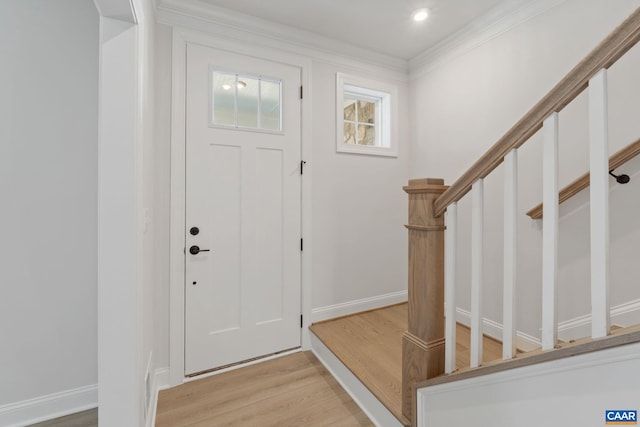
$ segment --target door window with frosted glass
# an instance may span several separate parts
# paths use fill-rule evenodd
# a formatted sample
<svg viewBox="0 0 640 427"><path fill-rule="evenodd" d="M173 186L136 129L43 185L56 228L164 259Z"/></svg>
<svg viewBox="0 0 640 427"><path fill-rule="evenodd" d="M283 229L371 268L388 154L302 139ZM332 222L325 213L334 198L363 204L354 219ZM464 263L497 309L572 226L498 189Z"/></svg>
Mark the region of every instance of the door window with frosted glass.
<svg viewBox="0 0 640 427"><path fill-rule="evenodd" d="M281 80L255 76L211 70L211 104L210 125L216 127L223 127L270 132L282 132L282 84Z"/></svg>

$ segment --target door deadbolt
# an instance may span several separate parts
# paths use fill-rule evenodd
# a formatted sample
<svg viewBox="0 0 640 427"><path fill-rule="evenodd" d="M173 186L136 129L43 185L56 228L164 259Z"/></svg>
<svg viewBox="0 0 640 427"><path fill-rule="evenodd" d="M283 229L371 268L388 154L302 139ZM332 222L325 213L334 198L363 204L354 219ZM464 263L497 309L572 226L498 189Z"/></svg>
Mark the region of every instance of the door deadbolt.
<svg viewBox="0 0 640 427"><path fill-rule="evenodd" d="M200 231L198 227L191 227L190 230L190 234L194 236L199 234L199 230Z"/></svg>
<svg viewBox="0 0 640 427"><path fill-rule="evenodd" d="M201 252L208 252L211 250L207 249L200 249L200 247L196 245L194 245L190 247L189 251L192 255L196 255L200 253Z"/></svg>

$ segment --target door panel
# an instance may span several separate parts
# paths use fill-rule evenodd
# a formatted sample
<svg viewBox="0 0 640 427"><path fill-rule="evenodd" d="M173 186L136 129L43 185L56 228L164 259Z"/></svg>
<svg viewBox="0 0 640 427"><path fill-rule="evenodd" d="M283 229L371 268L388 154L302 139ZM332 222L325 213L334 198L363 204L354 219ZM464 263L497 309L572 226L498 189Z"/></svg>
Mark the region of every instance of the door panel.
<svg viewBox="0 0 640 427"><path fill-rule="evenodd" d="M301 180L299 168L300 156L300 101L298 95L300 68L193 45L187 45L187 89L185 269L186 273L185 308L185 371L187 375L300 346L300 200ZM192 245L208 251L191 254ZM195 236L189 231L197 226L199 231Z"/></svg>

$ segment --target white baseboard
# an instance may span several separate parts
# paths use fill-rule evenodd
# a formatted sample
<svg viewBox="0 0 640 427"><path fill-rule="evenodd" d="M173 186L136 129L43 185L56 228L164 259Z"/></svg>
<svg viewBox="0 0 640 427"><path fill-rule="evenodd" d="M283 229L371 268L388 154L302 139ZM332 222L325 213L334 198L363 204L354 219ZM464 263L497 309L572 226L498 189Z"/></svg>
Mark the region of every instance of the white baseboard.
<svg viewBox="0 0 640 427"><path fill-rule="evenodd" d="M91 385L83 387L52 394L36 398L10 404L0 406L0 427L18 427L32 424L95 408L98 406L98 385Z"/></svg>
<svg viewBox="0 0 640 427"><path fill-rule="evenodd" d="M151 427L155 426L156 415L157 411L158 397L160 391L169 388L170 383L169 378L169 367L155 369L152 382L152 393L148 409L147 410L147 418L146 427Z"/></svg>
<svg viewBox="0 0 640 427"><path fill-rule="evenodd" d="M351 372L314 334L311 334L311 342L312 352L356 403L375 425L379 427L402 427L402 425L393 415Z"/></svg>
<svg viewBox="0 0 640 427"><path fill-rule="evenodd" d="M568 341L581 338L586 337L591 335L591 321L592 317L590 314L558 323L558 338L564 341ZM618 305L611 308L610 315L612 324L625 327L640 324L640 299Z"/></svg>
<svg viewBox="0 0 640 427"><path fill-rule="evenodd" d="M409 294L405 290L402 291L366 298L328 306L312 309L312 316L311 323L313 323L361 312L375 309L399 303L406 302Z"/></svg>
<svg viewBox="0 0 640 427"><path fill-rule="evenodd" d="M517 348L525 352L534 350L541 347L541 343L539 339L525 333L518 331L516 335L516 344ZM496 339L502 342L503 328L502 324L486 318L483 318L483 333L486 335ZM456 321L469 327L471 323L471 313L468 311L458 307L456 310Z"/></svg>
<svg viewBox="0 0 640 427"><path fill-rule="evenodd" d="M558 340L567 341L587 337L591 335L591 318L593 317L589 314L564 321L558 323ZM611 323L617 325L625 327L640 324L640 300L634 300L611 308ZM540 347L541 343L539 339L519 331L517 333L517 347L525 351L530 351ZM483 317L483 333L502 342L502 324ZM470 325L471 317L471 313L458 307L456 310L456 321L468 326Z"/></svg>

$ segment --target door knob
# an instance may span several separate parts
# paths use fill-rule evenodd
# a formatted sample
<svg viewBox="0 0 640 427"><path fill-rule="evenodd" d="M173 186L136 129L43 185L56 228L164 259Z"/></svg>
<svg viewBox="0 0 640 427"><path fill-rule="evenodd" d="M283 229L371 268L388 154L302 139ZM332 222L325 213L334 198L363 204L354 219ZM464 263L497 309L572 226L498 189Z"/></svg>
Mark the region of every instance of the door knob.
<svg viewBox="0 0 640 427"><path fill-rule="evenodd" d="M208 252L211 250L207 249L200 249L200 247L196 245L194 245L190 247L189 251L192 255L196 255L201 252Z"/></svg>

